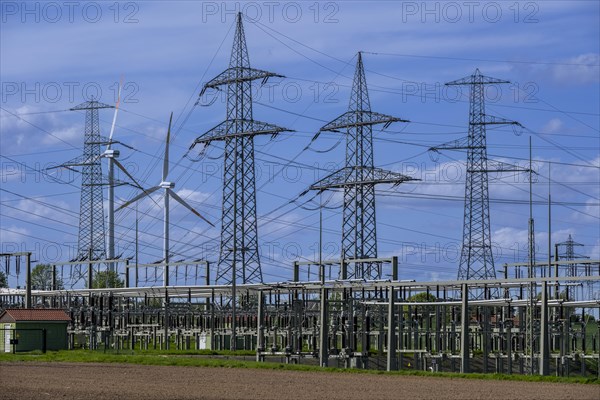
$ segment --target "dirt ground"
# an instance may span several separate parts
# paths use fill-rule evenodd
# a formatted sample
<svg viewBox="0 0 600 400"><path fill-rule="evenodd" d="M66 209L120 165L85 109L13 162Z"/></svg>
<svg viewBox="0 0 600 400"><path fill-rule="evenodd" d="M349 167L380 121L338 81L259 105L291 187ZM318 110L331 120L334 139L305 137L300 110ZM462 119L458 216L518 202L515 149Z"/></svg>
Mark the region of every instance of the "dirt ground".
<svg viewBox="0 0 600 400"><path fill-rule="evenodd" d="M0 363L0 399L29 399L33 400L48 399L145 399L284 399L392 399L396 398L427 399L588 399L600 400L600 385L518 382L379 375L221 368L146 366L123 364L29 363Z"/></svg>

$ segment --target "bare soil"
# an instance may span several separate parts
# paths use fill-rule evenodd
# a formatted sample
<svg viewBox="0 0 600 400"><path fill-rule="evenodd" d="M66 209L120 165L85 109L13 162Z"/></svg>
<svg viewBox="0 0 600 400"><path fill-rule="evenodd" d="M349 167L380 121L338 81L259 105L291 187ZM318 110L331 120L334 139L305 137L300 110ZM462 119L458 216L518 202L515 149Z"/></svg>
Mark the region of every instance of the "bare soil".
<svg viewBox="0 0 600 400"><path fill-rule="evenodd" d="M149 366L125 364L41 363L17 363L0 363L0 399L23 400L58 399L133 399L156 400L175 399L284 399L390 399L401 398L420 399L583 399L600 400L600 385L500 381L381 375L224 368Z"/></svg>

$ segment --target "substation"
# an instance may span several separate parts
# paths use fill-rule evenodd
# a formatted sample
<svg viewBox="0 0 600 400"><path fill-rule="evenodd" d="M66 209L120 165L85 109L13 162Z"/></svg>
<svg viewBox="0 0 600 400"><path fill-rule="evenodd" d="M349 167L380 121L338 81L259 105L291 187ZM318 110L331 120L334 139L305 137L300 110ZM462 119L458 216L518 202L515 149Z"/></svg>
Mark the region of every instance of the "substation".
<svg viewBox="0 0 600 400"><path fill-rule="evenodd" d="M433 153L455 149L468 151L463 239L457 280L419 282L406 275L397 257L378 258L375 215L375 186L381 184L398 185L418 179L375 167L371 127L409 121L371 111L361 52L358 56L349 110L319 130L347 134L346 166L307 188L318 195L327 189L344 192L341 259L293 263L293 276L282 282L263 283L258 247L253 139L255 135L278 135L288 129L252 119L251 82L281 75L250 68L241 14L238 18L230 67L206 84L203 91L224 86L227 93L227 120L196 139L189 150L219 141L225 142L220 260L172 261L169 249L169 199L175 199L199 217L204 218L173 191L175 183L168 181L169 124L161 183L126 202L119 210L159 189L164 190L164 260L144 265L114 254L114 166L119 167L141 188L117 160L119 152L111 148L113 132L107 141L99 135L98 109L114 107L91 100L73 109L86 112L84 156L63 165L82 168L80 231L77 258L52 265L51 290L33 290L30 281L32 253L3 254L8 276L11 263L26 265L27 279L26 289L0 289L0 308L51 308L65 310L71 318L68 328L68 347L121 352L141 350L251 350L257 361L293 363L345 368L445 372L600 376L600 327L590 316L599 314L600 261L573 257L573 241L563 258L555 248L554 258L541 262L535 258L534 226L530 208L528 261L518 264L494 265L490 235L486 125L520 125L519 123L485 114L484 85L508 83L479 73L446 84L470 87L469 137L432 148ZM112 270L124 280L124 287L93 288L94 274ZM101 157L109 159L108 231L104 230ZM163 285L140 286L140 273L161 272ZM60 289L57 283L73 275L84 282L78 288ZM170 283L169 276L185 276L185 285ZM533 172L503 165L505 172ZM108 145L103 154L99 145Z"/></svg>
<svg viewBox="0 0 600 400"><path fill-rule="evenodd" d="M578 260L577 264L595 272L590 276L553 276L486 280L419 282L408 280L377 280L319 279L325 268L316 274L316 280L302 281L297 279L309 265L294 264L295 275L290 281L267 284L168 286L42 291L14 291L0 297L2 308L31 306L64 309L72 317L68 329L69 347L121 352L152 349L205 350L250 350L255 352L256 360L350 368L393 370L409 369L436 372L478 372L516 374L551 374L559 376L597 375L600 356L600 326L590 333L585 315L599 311L599 300L565 300L558 295L566 290L597 284L600 261ZM360 263L376 263L398 274L396 257L389 259L360 260ZM337 275L356 262L348 260L344 264L327 261ZM537 268L540 274L549 267L544 265ZM571 267L575 262L567 262L560 267ZM94 264L108 263L108 260L97 260Z"/></svg>

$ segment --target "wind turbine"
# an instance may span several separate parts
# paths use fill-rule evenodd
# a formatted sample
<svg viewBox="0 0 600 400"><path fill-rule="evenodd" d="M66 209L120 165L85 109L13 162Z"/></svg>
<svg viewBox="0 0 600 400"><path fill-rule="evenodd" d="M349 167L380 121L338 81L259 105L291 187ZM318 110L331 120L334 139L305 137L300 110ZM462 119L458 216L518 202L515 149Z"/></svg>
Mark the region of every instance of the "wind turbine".
<svg viewBox="0 0 600 400"><path fill-rule="evenodd" d="M112 124L106 149L101 156L108 159L108 229L107 236L108 240L107 259L113 259L115 256L115 242L114 244L115 233L114 214L115 216L114 189L115 188L114 169L115 165L129 177L137 187L143 190L142 186L141 186L117 159L120 154L119 150L111 149L113 142L112 140L121 98L121 92L123 79L122 77L119 85L117 101L115 107ZM112 272L114 269L114 263L110 263L109 268ZM117 143L123 144L119 142L114 142Z"/></svg>
<svg viewBox="0 0 600 400"><path fill-rule="evenodd" d="M120 206L117 210L118 211L147 196L160 189L164 189L163 200L164 201L163 208L163 230L164 234L163 239L163 250L164 274L163 278L164 286L169 286L169 199L172 198L192 212L194 214L209 224L214 227L215 226L172 190L175 186L174 182L167 181L169 169L169 146L173 113L171 113L169 123L165 146L165 152L163 161L162 180L158 185L146 190Z"/></svg>

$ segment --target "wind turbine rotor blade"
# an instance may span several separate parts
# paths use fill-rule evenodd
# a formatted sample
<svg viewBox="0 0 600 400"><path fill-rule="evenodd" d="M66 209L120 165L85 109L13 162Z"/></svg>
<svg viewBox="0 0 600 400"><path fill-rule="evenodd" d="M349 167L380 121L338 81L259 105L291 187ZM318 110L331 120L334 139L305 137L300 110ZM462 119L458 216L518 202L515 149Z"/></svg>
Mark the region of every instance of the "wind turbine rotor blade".
<svg viewBox="0 0 600 400"><path fill-rule="evenodd" d="M114 112L112 124L109 136L109 141L106 150L110 150L112 142L112 139L116 122L118 112L121 98L121 91L123 84L124 77L122 76L119 84L117 101L115 107L115 112Z"/></svg>
<svg viewBox="0 0 600 400"><path fill-rule="evenodd" d="M206 222L210 225L214 227L214 224L212 223L203 216L186 202L178 195L172 190L168 188L168 192L170 196L197 216Z"/></svg>
<svg viewBox="0 0 600 400"><path fill-rule="evenodd" d="M118 211L141 199L149 195L159 189L160 189L160 186L156 186L152 188L144 191L130 200L125 203L116 209L116 211Z"/></svg>
<svg viewBox="0 0 600 400"><path fill-rule="evenodd" d="M138 183L135 179L125 168L118 160L113 158L113 161L118 168L122 171L132 180L135 185L135 186L144 191L143 187Z"/></svg>
<svg viewBox="0 0 600 400"><path fill-rule="evenodd" d="M163 182L166 181L168 175L169 163L169 145L171 133L171 128L173 113L171 112L168 128L166 141L165 146L165 152L163 164L163 174L162 178Z"/></svg>

